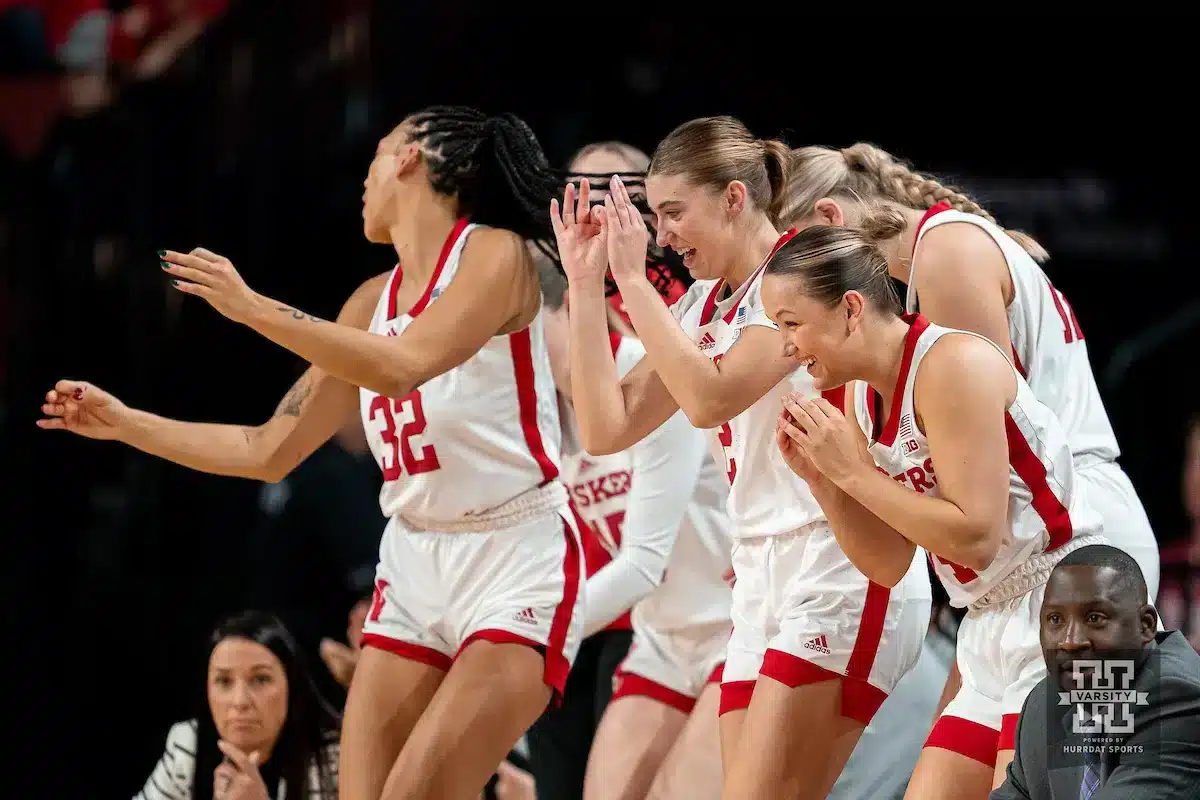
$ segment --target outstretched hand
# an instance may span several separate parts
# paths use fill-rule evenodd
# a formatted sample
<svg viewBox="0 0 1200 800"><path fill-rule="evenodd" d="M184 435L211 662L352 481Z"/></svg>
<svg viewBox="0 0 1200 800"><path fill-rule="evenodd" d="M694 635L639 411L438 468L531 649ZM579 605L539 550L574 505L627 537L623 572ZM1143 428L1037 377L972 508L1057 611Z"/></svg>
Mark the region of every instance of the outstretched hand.
<svg viewBox="0 0 1200 800"><path fill-rule="evenodd" d="M608 256L606 248L607 229L605 223L605 210L603 206L592 208L590 204L590 185L588 179L583 178L577 195L573 184L568 183L565 188L561 211L557 199L551 199L550 217L564 271L570 281L602 280L608 266Z"/></svg>
<svg viewBox="0 0 1200 800"><path fill-rule="evenodd" d="M93 439L108 440L118 439L128 408L116 397L93 385L83 382L63 379L56 382L54 388L47 392L41 410L46 417L37 421L37 427L46 430L64 430Z"/></svg>
<svg viewBox="0 0 1200 800"><path fill-rule="evenodd" d="M607 237L608 260L613 276L619 283L639 276L645 279L646 269L646 254L649 241L649 230L641 213L634 205L625 186L618 176L614 175L610 180L609 193L605 200L605 219L608 230Z"/></svg>
<svg viewBox="0 0 1200 800"><path fill-rule="evenodd" d="M160 263L164 271L176 278L172 283L179 291L202 298L221 314L234 322L245 324L249 321L257 308L260 298L245 282L229 259L202 248L196 248L187 254L171 251L160 251Z"/></svg>

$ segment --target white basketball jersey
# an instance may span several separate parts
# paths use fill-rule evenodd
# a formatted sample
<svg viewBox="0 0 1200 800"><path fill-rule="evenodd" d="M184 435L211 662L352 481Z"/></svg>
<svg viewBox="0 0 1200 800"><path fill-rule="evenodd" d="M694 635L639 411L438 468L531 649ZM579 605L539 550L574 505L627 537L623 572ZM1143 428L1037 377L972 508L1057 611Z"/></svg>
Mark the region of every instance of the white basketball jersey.
<svg viewBox="0 0 1200 800"><path fill-rule="evenodd" d="M379 502L384 516L411 515L417 519L457 522L493 508L557 478L561 430L540 311L531 324L518 332L495 336L462 365L430 380L404 398L388 398L361 388L360 409L368 443L385 476ZM474 226L461 219L448 239L424 293L412 308L402 313L396 307L396 293L402 277L402 265L397 264L373 315L370 332L388 336L400 336L428 305L436 301L455 276L465 244Z"/></svg>
<svg viewBox="0 0 1200 800"><path fill-rule="evenodd" d="M781 397L794 390L811 397L818 396L806 371L798 368L742 413L720 427L708 431L711 452L719 464L724 464L730 485L729 508L735 539L784 534L825 517L805 482L793 473L782 458L775 441L776 421L782 408ZM719 299L725 284L719 280L698 281L671 308L686 333L710 359L717 363L733 347L746 327L757 325L778 329L767 317L760 296L762 275L770 255L741 287L725 299ZM791 230L776 243L776 250L796 233Z"/></svg>
<svg viewBox="0 0 1200 800"><path fill-rule="evenodd" d="M1005 415L1009 452L1010 473L1009 530L996 557L986 570L978 572L946 561L931 553L930 558L954 606L962 607L982 597L1031 556L1056 550L1074 537L1101 532L1100 517L1087 506L1078 483L1065 432L1051 410L1037 399L1030 386L1017 374L1017 396ZM897 389L885 425L879 395L863 381L854 382L853 399L855 414L869 441L869 449L880 471L918 492L939 495L936 469L914 405L913 388L923 358L936 341L947 334L977 335L933 325L920 315L905 316L911 327L906 341Z"/></svg>
<svg viewBox="0 0 1200 800"><path fill-rule="evenodd" d="M632 485L632 457L628 450L600 456L594 456L586 452L580 443L574 417L564 414L565 432L562 457L563 479L580 519L587 524L596 540L611 557L616 555L621 545L622 527L627 507L628 494ZM637 340L613 334L610 338L619 378L624 376L644 355L644 350Z"/></svg>
<svg viewBox="0 0 1200 800"><path fill-rule="evenodd" d="M731 542L725 505L729 489L723 471L710 459L706 458L696 482L691 503L685 513L660 586L636 606L635 613L653 620L655 630L666 631L728 619L731 593L724 576L731 569ZM629 494L635 477L631 450L600 456L589 455L580 445L573 417L564 415L563 475L578 515L610 557L615 557L622 544L622 525L628 508ZM613 334L611 340L619 378L627 374L646 354L640 340Z"/></svg>
<svg viewBox="0 0 1200 800"><path fill-rule="evenodd" d="M930 230L940 225L955 222L966 222L981 228L989 234L1003 252L1014 287L1014 297L1007 310L1013 361L1038 398L1053 411L1066 431L1075 460L1087 457L1096 461L1115 461L1119 455L1119 448L1096 383L1083 334L1073 311L1064 296L1051 284L1043 269L1003 229L982 217L953 210L946 203L939 203L927 213L918 229L916 242ZM906 311L916 312L918 295L917 274L918 263L914 260L906 298Z"/></svg>

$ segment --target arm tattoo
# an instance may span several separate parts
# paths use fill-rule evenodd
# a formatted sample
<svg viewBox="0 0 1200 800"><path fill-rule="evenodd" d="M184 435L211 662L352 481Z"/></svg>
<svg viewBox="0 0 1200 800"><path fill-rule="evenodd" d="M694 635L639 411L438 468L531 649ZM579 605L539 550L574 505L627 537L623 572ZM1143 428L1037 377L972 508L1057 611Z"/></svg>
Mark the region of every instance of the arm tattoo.
<svg viewBox="0 0 1200 800"><path fill-rule="evenodd" d="M291 314L293 319L298 320L304 320L306 319L311 322L323 322L321 319L297 309L287 306L282 306L277 308L277 311Z"/></svg>
<svg viewBox="0 0 1200 800"><path fill-rule="evenodd" d="M312 394L312 387L310 377L306 375L300 378L291 388L284 397L274 413L274 417L287 416L299 417L304 401Z"/></svg>

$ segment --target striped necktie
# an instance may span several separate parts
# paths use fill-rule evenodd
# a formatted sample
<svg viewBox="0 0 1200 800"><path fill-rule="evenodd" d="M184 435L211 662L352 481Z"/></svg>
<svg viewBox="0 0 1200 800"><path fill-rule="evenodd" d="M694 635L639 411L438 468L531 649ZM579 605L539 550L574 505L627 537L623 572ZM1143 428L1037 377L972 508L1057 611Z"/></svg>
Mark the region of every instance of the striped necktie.
<svg viewBox="0 0 1200 800"><path fill-rule="evenodd" d="M1101 767L1098 759L1093 756L1085 757L1083 769L1083 775L1079 795L1079 800L1091 800L1098 791L1101 784Z"/></svg>

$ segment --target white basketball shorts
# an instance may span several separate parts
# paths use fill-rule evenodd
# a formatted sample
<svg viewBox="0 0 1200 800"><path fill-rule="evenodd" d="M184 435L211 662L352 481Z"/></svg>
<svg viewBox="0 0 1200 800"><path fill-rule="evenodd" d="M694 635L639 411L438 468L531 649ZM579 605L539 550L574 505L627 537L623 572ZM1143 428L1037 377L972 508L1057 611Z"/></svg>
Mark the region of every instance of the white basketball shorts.
<svg viewBox="0 0 1200 800"><path fill-rule="evenodd" d="M389 521L381 543L373 603L364 626L363 645L379 648L447 671L459 653L475 640L526 645L545 653L545 683L561 698L567 675L581 642L584 620L583 565L579 535L565 506L560 513L550 512L505 528L486 532L435 532L414 530L398 517Z"/></svg>
<svg viewBox="0 0 1200 800"><path fill-rule="evenodd" d="M720 683L730 634L728 621L671 631L660 631L642 621L636 613L633 618L633 640L628 654L617 669L612 701L629 696L644 696L674 708L686 714L691 712L707 683Z"/></svg>
<svg viewBox="0 0 1200 800"><path fill-rule="evenodd" d="M925 745L955 752L994 767L998 751L1014 750L1017 721L1029 693L1047 674L1040 642L1040 613L1047 580L1055 564L1072 551L1088 544L1105 543L1104 537L1092 535L1073 540L1051 553L1032 556L969 608L959 628L957 638L957 663L961 677L961 687L934 724Z"/></svg>
<svg viewBox="0 0 1200 800"><path fill-rule="evenodd" d="M757 677L762 675L794 688L835 678L842 681L842 714L866 725L898 681L917 662L930 620L931 593L924 551L918 548L905 578L892 590L871 582L845 557L827 523L820 521L783 535L736 539L732 553L735 576L732 609L733 632L730 639L722 684L721 713L748 707Z"/></svg>

